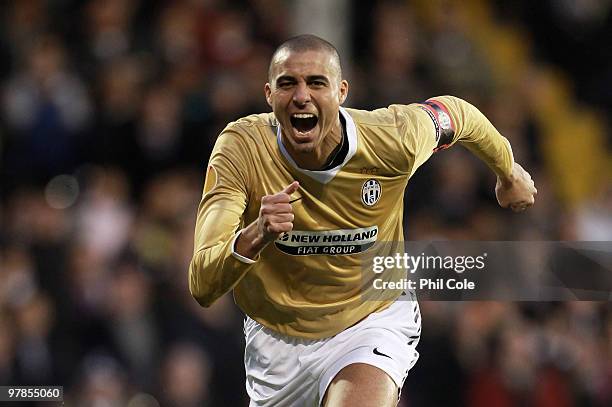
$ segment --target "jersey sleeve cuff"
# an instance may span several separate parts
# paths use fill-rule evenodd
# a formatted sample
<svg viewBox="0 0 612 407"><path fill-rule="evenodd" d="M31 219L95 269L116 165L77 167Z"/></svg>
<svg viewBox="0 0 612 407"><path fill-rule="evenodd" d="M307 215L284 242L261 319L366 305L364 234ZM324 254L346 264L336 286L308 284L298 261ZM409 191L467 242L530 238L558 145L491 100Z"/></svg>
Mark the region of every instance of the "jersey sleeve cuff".
<svg viewBox="0 0 612 407"><path fill-rule="evenodd" d="M251 259L241 255L236 252L235 248L236 242L238 238L242 232L242 230L240 230L235 236L233 239L231 246L231 252L232 256L241 262L247 264L252 264L256 263L256 260Z"/></svg>

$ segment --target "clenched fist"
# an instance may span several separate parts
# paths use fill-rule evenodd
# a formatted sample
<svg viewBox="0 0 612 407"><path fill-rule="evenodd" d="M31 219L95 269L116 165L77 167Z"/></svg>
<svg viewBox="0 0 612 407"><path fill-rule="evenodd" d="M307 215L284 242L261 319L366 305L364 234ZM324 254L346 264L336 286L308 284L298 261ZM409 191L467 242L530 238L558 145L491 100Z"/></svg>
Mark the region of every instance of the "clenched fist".
<svg viewBox="0 0 612 407"><path fill-rule="evenodd" d="M294 217L292 205L290 204L291 196L299 187L299 183L295 181L290 184L282 191L273 195L267 195L262 197L258 220L257 223L259 232L264 242L272 241L277 239L281 233L292 231Z"/></svg>
<svg viewBox="0 0 612 407"><path fill-rule="evenodd" d="M262 198L258 219L253 222L241 231L235 245L235 249L237 253L250 259L255 259L260 252L271 242L278 238L281 233L292 231L294 217L290 195L297 191L299 183L294 181L281 191L272 195L267 195Z"/></svg>
<svg viewBox="0 0 612 407"><path fill-rule="evenodd" d="M519 164L514 163L512 174L507 180L503 180L498 177L495 189L497 199L500 205L505 208L510 208L515 212L520 212L533 205L535 201L535 197L537 190L529 173L522 168Z"/></svg>

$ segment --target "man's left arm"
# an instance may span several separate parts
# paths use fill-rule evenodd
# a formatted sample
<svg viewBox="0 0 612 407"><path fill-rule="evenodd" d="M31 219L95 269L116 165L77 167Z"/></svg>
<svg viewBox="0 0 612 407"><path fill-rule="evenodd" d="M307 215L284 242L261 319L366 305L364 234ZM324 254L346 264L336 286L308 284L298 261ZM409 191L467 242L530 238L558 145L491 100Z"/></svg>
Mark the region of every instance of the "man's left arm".
<svg viewBox="0 0 612 407"><path fill-rule="evenodd" d="M497 176L496 195L501 207L510 208L514 211L521 211L534 204L537 192L530 174L514 161L511 147L509 141L499 133L486 117L476 107L461 99L450 96L440 96L428 100L419 106L433 119L436 133L436 145L433 151L438 151L446 148L457 142L464 146L486 163Z"/></svg>

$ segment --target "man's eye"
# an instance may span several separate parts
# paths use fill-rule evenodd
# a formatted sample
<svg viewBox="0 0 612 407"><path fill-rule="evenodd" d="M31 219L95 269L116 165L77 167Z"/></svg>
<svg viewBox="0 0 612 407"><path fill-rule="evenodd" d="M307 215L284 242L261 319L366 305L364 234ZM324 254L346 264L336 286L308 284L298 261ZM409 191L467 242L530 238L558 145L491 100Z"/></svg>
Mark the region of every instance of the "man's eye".
<svg viewBox="0 0 612 407"><path fill-rule="evenodd" d="M278 87L284 89L291 87L294 84L291 82L282 82L278 84Z"/></svg>
<svg viewBox="0 0 612 407"><path fill-rule="evenodd" d="M321 87L325 86L325 82L321 81L315 81L311 82L311 85L315 87Z"/></svg>

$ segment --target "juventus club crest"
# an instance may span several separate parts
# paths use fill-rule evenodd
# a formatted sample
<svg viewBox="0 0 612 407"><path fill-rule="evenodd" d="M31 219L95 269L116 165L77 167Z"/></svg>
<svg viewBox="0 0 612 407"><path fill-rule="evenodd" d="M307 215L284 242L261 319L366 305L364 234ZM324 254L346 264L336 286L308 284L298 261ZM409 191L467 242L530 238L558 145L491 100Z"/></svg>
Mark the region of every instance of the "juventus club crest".
<svg viewBox="0 0 612 407"><path fill-rule="evenodd" d="M363 204L370 207L378 202L380 198L382 193L382 189L380 183L374 179L370 179L364 183L362 187L361 196Z"/></svg>

